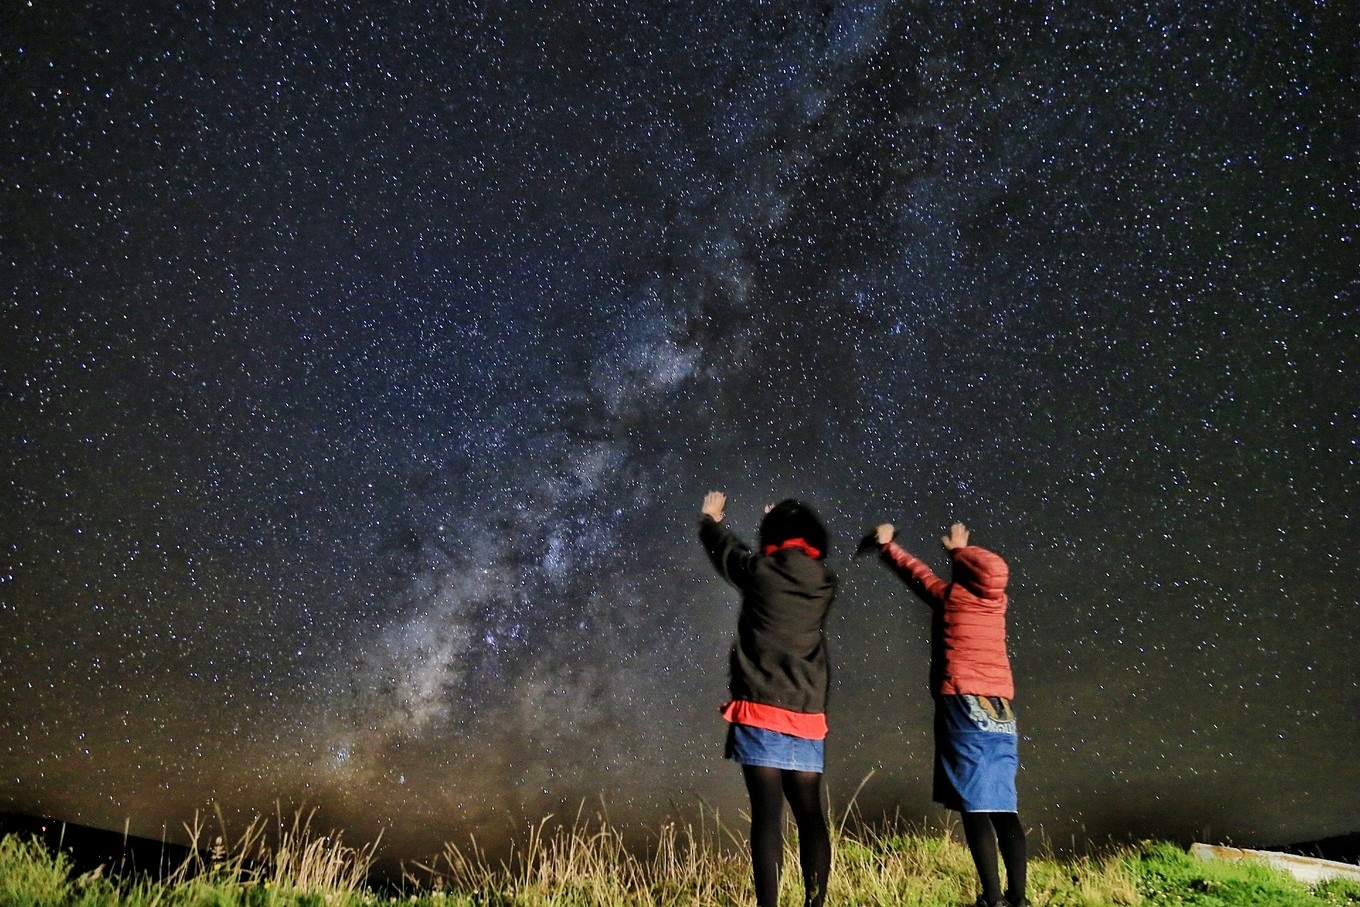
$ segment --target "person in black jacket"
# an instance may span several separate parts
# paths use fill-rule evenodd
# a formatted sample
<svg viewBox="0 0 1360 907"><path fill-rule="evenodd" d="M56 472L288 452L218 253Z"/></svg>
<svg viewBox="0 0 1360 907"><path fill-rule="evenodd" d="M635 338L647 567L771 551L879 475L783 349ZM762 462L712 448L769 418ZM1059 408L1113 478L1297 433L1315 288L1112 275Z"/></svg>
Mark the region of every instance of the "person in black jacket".
<svg viewBox="0 0 1360 907"><path fill-rule="evenodd" d="M716 491L706 494L700 519L700 538L717 572L742 593L738 632L730 657L730 700L721 711L729 726L725 756L741 765L751 804L751 852L758 907L777 907L782 852L782 809L786 798L797 823L806 907L821 907L825 899L831 860L829 834L821 793L829 668L824 633L824 622L836 591L836 578L823 562L828 546L827 532L814 510L792 498L767 508L760 526L760 552L753 552L723 524L726 496Z"/></svg>

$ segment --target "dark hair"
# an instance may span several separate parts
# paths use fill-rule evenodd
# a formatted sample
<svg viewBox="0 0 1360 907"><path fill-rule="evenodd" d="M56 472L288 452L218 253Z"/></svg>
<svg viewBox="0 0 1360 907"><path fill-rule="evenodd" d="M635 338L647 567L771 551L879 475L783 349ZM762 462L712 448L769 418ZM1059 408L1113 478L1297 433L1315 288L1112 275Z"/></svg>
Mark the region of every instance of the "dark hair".
<svg viewBox="0 0 1360 907"><path fill-rule="evenodd" d="M826 529L813 509L807 505L793 499L785 499L772 507L762 520L759 531L761 550L771 546L778 546L789 540L801 538L810 546L819 550L824 558L829 548L829 537Z"/></svg>

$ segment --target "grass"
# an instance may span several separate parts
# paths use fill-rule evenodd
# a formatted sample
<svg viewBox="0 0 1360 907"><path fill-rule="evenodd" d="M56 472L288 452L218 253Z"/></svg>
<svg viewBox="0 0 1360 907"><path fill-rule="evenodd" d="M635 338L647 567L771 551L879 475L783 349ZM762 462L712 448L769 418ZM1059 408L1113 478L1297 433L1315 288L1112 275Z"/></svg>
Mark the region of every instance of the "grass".
<svg viewBox="0 0 1360 907"><path fill-rule="evenodd" d="M378 844L350 848L338 834L319 834L301 813L271 841L261 820L233 839L223 831L210 839L200 823L187 827L195 853L166 879L108 878L102 869L74 877L66 854L49 851L35 839L12 835L0 839L0 907L376 907L401 904L417 907L743 907L753 902L743 835L709 814L694 825L664 824L646 847L628 847L621 832L601 819L551 827L546 819L505 860L492 859L475 847L447 846L436 861L408 866L399 892L367 886ZM1265 866L1200 861L1170 843L1148 843L1087 857L1061 859L1037 853L1030 861L1030 897L1040 907L1360 907L1360 882L1331 882L1311 888ZM834 837L835 856L827 904L849 907L952 907L972 903L977 888L970 857L952 831L875 827L843 820ZM789 841L782 904L800 904L795 841Z"/></svg>

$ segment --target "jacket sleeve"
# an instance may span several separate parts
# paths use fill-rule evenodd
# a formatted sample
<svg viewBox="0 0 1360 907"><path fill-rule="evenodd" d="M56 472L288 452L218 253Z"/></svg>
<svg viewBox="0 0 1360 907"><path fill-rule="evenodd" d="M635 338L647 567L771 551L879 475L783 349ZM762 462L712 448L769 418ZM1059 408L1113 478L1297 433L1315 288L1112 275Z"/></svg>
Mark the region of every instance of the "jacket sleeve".
<svg viewBox="0 0 1360 907"><path fill-rule="evenodd" d="M950 584L937 576L925 563L902 548L893 540L881 546L881 557L907 585L932 608L941 606L945 600Z"/></svg>
<svg viewBox="0 0 1360 907"><path fill-rule="evenodd" d="M746 588L750 581L757 557L737 536L723 525L705 514L700 517L699 532L701 540L717 572L730 583L740 589Z"/></svg>

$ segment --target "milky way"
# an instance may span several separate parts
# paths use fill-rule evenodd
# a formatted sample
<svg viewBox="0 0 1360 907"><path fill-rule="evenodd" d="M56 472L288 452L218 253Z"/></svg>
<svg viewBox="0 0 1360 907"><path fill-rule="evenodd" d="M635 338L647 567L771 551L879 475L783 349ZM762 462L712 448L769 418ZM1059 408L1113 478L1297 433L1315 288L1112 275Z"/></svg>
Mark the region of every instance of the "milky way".
<svg viewBox="0 0 1360 907"><path fill-rule="evenodd" d="M383 830L389 854L416 857L473 832L491 840L583 803L639 825L743 802L738 772L720 759L725 671L737 600L707 568L694 528L704 491L727 490L733 524L751 536L764 503L796 494L826 515L843 588L834 613L828 783L842 804L865 777L862 809L931 819L924 609L855 543L878 520L896 522L902 543L944 567L935 538L956 518L1012 563L1011 637L1022 726L1021 814L1054 843L1146 834L1275 843L1355 830L1360 812L1357 471L1360 22L1349 3L1241 4L737 3L312 3L293 6L11 4L0 16L0 262L3 273L2 444L0 808L158 835L207 810L235 819L306 805L359 839Z"/></svg>

